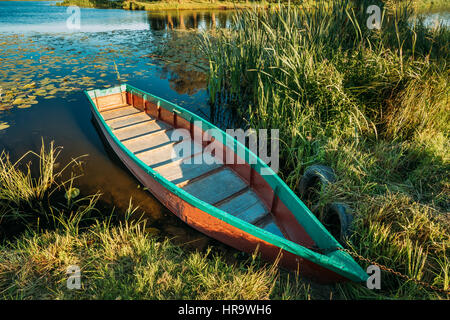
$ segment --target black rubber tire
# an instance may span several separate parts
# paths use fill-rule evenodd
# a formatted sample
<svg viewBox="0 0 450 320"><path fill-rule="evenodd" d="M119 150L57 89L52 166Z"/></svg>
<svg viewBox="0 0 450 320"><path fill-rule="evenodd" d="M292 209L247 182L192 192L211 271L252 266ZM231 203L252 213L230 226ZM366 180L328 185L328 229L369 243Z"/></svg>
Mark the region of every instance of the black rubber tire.
<svg viewBox="0 0 450 320"><path fill-rule="evenodd" d="M340 242L343 246L352 234L352 228L353 216L350 209L346 204L340 203L331 203L325 207L323 219L323 223L327 230Z"/></svg>
<svg viewBox="0 0 450 320"><path fill-rule="evenodd" d="M321 189L321 187L335 182L336 178L335 174L332 168L322 165L312 165L305 170L303 175L300 181L298 189L299 195L302 200L307 200L311 199L314 189L319 190Z"/></svg>

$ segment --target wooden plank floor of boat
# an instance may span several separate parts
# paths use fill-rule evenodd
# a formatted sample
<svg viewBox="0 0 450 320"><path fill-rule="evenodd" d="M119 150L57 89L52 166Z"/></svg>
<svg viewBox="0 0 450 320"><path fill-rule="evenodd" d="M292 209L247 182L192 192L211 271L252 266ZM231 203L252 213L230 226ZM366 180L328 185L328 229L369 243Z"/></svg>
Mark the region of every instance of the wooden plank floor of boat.
<svg viewBox="0 0 450 320"><path fill-rule="evenodd" d="M185 140L181 142L171 141L172 128L169 124L154 118L130 105L117 108L110 108L106 111L100 111L106 123L121 142L141 160L167 179L195 197L241 219L279 236L284 237L269 210L258 196L242 178L227 166L219 163L210 155L202 154L202 146L191 140Z"/></svg>

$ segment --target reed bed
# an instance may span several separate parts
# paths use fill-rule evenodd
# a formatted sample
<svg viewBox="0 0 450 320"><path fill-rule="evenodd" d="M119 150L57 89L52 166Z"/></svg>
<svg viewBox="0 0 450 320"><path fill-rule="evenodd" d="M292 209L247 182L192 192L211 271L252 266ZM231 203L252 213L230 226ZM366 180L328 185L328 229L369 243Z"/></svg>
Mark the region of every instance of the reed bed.
<svg viewBox="0 0 450 320"><path fill-rule="evenodd" d="M233 29L204 33L200 41L203 50L210 60L208 87L211 102L216 111L227 110L235 113L241 120L241 126L254 128L279 129L280 145L280 175L292 189L296 189L305 168L315 162L333 167L338 176L338 183L320 191L318 215L325 204L335 201L348 203L353 208L355 232L347 245L356 253L397 270L412 278L425 281L444 289L449 289L449 248L450 244L449 221L449 102L449 29L443 26L426 27L420 18L412 21L412 8L394 3L386 7L382 1L319 1L313 9L299 9L294 6L265 11L246 11L235 16ZM340 286L341 294L347 298L446 298L446 294L440 294L384 273L381 291L371 291L362 287ZM383 10L381 30L366 28L366 7L377 3Z"/></svg>

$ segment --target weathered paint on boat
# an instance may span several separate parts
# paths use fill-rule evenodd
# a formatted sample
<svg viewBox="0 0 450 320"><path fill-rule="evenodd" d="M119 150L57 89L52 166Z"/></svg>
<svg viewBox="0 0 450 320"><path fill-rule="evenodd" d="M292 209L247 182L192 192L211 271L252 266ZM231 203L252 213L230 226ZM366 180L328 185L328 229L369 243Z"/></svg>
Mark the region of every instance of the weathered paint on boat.
<svg viewBox="0 0 450 320"><path fill-rule="evenodd" d="M233 152L236 158L244 152L246 161L243 165L236 161L228 166L244 180L251 187L270 210L271 215L284 236L274 234L241 219L195 197L167 179L141 160L123 144L103 118L102 112L115 109L120 103L131 105L147 114L176 128L184 128L193 133L193 122L201 121L203 133L208 129L219 129L207 121L174 104L126 84L114 88L102 90L93 90L86 92L94 117L109 145L121 160L139 181L164 205L184 222L203 233L237 249L252 254L257 248L263 258L269 261L278 261L283 266L322 283L332 283L350 280L357 282L366 281L367 275L355 261L346 253L340 250L341 246L300 200L274 172L269 175L261 175L261 170L271 170L265 163L244 146L221 130L222 137L216 137L224 146L224 152ZM110 106L101 108L101 112L97 106ZM249 164L251 158L257 160ZM230 146L229 141L235 143Z"/></svg>

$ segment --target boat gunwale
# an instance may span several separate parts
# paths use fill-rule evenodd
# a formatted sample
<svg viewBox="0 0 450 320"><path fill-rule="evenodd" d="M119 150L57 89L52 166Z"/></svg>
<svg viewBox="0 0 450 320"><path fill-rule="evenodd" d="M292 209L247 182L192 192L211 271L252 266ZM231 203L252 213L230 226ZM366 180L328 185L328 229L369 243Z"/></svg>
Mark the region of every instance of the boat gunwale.
<svg viewBox="0 0 450 320"><path fill-rule="evenodd" d="M155 96L128 84L124 84L113 88L103 89L96 89L84 92L91 104L92 109L97 115L107 132L126 155L155 180L181 199L211 215L239 229L300 257L322 266L356 282L366 281L367 275L348 253L341 251L342 247L286 184L272 169L250 150L225 132L206 120L185 109L162 98ZM302 225L313 240L324 253L316 252L300 244L274 234L251 224L193 196L167 179L134 155L116 136L107 124L89 93L95 93L95 98L124 92L133 94L137 93L151 97L170 106L171 108L162 107L169 111L178 110L177 115L190 122L199 121L210 129L218 130L225 138L233 141L235 146L244 150L245 154L255 158L257 163L246 163L253 169L267 182L274 192L278 190L275 194L283 201L297 221ZM298 205L311 220L306 227L295 210L290 209L290 205ZM293 198L294 204L285 203L281 196L285 192ZM262 167L270 171L271 175L263 175L259 172ZM324 244L324 239L320 238L325 235L328 242L324 249L319 243ZM307 231L311 225L319 229ZM185 114L190 115L190 119L186 119ZM219 141L225 146L229 147L225 142ZM280 195L280 187L284 190ZM113 91L119 87L119 92ZM273 178L273 182L266 178ZM238 153L233 147L233 152ZM320 236L316 233L320 231Z"/></svg>

